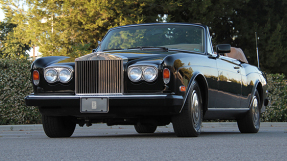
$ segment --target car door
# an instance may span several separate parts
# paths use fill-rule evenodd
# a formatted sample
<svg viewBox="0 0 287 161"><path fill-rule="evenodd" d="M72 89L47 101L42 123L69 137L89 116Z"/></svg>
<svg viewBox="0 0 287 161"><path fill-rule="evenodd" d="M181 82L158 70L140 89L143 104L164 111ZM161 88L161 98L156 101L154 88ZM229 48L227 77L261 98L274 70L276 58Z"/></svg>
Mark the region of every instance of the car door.
<svg viewBox="0 0 287 161"><path fill-rule="evenodd" d="M217 59L218 77L218 95L217 108L240 108L241 106L242 81L241 76L241 72L242 68L239 61L232 58L227 57L223 56L221 56Z"/></svg>

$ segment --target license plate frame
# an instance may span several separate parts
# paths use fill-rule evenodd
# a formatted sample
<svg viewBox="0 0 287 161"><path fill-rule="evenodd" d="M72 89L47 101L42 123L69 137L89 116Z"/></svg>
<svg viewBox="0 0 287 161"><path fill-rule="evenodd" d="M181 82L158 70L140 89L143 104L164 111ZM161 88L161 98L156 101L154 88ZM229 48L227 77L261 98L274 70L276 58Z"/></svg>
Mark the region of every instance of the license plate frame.
<svg viewBox="0 0 287 161"><path fill-rule="evenodd" d="M79 100L81 100L81 104L80 111L82 113L108 113L109 111L109 99L106 97L83 97Z"/></svg>

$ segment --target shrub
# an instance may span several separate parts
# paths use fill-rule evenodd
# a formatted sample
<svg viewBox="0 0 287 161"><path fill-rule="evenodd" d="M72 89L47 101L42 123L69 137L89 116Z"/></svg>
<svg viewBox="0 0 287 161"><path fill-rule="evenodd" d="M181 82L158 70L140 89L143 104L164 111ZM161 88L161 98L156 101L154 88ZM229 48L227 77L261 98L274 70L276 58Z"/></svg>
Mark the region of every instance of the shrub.
<svg viewBox="0 0 287 161"><path fill-rule="evenodd" d="M268 74L267 77L268 83L269 101L270 101L269 105L266 109L266 111L262 116L262 121L271 122L286 122L287 120L287 81L285 78L284 74L280 75L281 74Z"/></svg>
<svg viewBox="0 0 287 161"><path fill-rule="evenodd" d="M40 114L37 108L32 106L26 106L24 99L28 94L32 93L32 86L30 78L30 71L31 61L20 59L0 59L0 124L20 124L39 123L41 119Z"/></svg>

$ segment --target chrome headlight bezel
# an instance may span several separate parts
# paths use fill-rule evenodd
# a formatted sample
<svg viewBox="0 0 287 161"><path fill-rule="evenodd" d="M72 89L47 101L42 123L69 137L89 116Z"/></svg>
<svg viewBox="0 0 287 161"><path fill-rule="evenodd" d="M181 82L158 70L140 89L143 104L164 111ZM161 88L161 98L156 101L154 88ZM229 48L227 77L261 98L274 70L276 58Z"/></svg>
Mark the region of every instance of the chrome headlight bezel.
<svg viewBox="0 0 287 161"><path fill-rule="evenodd" d="M68 67L64 66L65 67L60 66L62 67L49 67L45 68L44 72L44 76L45 80L49 83L57 83L55 82L67 83L71 81L73 77L73 71L72 67ZM50 72L48 71L52 71L56 72L56 79L50 80L47 78L47 72ZM68 74L67 79L62 79L60 75L62 71L63 73L65 70Z"/></svg>
<svg viewBox="0 0 287 161"><path fill-rule="evenodd" d="M58 76L59 81L63 83L67 83L71 80L72 76L72 71L66 68L61 68L63 69L60 69L58 73L59 73ZM68 72L67 75L68 77L67 78L63 80L61 77L61 73L66 72L64 71Z"/></svg>
<svg viewBox="0 0 287 161"><path fill-rule="evenodd" d="M156 67L146 66L148 67L144 68L143 73L143 79L148 82L152 82L157 79L158 73L158 69L154 68ZM151 78L147 78L147 74L148 76L147 72L146 74L147 70L153 70L151 71L155 73L154 74Z"/></svg>
<svg viewBox="0 0 287 161"><path fill-rule="evenodd" d="M135 67L130 67L128 71L128 75L129 79L133 82L139 82L142 78L143 72L142 74L142 69L140 67L134 66ZM132 71L136 71L134 70L138 70L138 74L140 75L136 76L136 78L133 78Z"/></svg>
<svg viewBox="0 0 287 161"><path fill-rule="evenodd" d="M158 75L158 68L156 66L148 65L133 65L128 68L128 75L129 79L133 82L139 82L143 80L147 82L153 82L157 79ZM148 70L153 70L155 74L155 75L151 77L153 78L147 78L147 76L145 72ZM134 70L138 70L138 74L139 73L141 74L136 78L138 79L134 79L131 75L131 71L133 71Z"/></svg>
<svg viewBox="0 0 287 161"><path fill-rule="evenodd" d="M57 81L58 77L58 71L56 69L52 68L47 68L49 69L45 69L44 76L45 80L49 83L55 83ZM49 79L47 75L48 72L54 72L55 74L54 78L53 79Z"/></svg>

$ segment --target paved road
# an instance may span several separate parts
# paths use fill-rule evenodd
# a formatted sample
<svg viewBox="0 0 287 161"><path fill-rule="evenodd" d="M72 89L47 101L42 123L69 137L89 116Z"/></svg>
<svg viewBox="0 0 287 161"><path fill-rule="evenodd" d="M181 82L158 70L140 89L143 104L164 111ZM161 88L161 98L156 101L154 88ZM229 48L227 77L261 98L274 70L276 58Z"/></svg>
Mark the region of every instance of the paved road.
<svg viewBox="0 0 287 161"><path fill-rule="evenodd" d="M174 135L172 125L157 128L156 134L137 134L132 126L115 126L109 127L104 124L97 124L90 127L77 127L74 134L71 138L62 138L52 139L47 137L44 133L41 125L0 126L0 161L13 160L28 160L32 161L47 160L115 160L176 160L198 160L202 161L209 160L267 160L287 160L287 123L262 123L260 132L256 134L241 134L237 128L236 123L204 123L200 137L192 138L179 138Z"/></svg>

